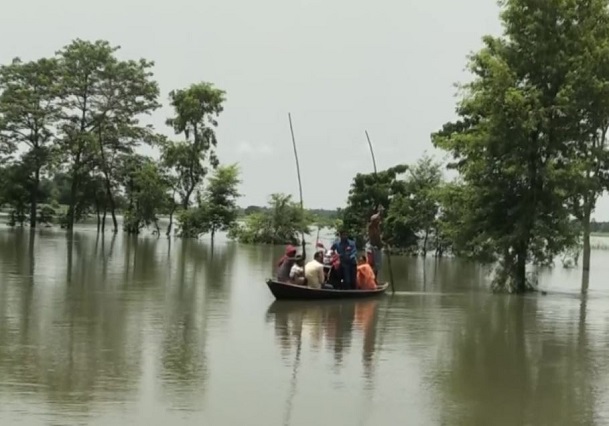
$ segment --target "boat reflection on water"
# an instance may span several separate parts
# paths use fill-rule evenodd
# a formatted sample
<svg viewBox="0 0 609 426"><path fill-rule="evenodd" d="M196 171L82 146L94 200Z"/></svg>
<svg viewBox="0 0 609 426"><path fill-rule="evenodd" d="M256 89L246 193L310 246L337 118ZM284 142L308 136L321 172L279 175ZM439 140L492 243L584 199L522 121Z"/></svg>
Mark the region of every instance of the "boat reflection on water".
<svg viewBox="0 0 609 426"><path fill-rule="evenodd" d="M373 361L375 350L379 300L369 300L321 301L317 302L275 301L267 310L267 322L274 322L275 334L285 362L292 364L292 372L285 410L284 425L291 424L292 407L296 392L303 342L307 342L311 352L327 351L333 356L335 369L341 369L344 357L349 354L353 341L361 341L363 370L363 375L367 381L373 380ZM289 355L294 351L293 358Z"/></svg>
<svg viewBox="0 0 609 426"><path fill-rule="evenodd" d="M293 349L298 347L305 339L310 350L315 352L326 351L332 353L337 369L341 366L343 359L351 350L354 341L362 341L357 346L361 344L362 360L365 370L369 370L374 355L377 336L378 314L379 300L371 299L355 301L321 301L317 302L275 301L269 308L267 312L267 321L274 322L275 334L284 359L288 360Z"/></svg>

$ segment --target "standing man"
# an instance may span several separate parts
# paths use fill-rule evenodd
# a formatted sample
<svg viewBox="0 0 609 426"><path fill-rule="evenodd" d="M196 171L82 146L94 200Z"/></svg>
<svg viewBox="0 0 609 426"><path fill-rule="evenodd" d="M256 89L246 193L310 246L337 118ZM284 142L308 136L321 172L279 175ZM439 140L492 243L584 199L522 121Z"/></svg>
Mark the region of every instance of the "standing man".
<svg viewBox="0 0 609 426"><path fill-rule="evenodd" d="M357 277L357 250L355 241L349 239L346 230L341 230L339 234L339 239L334 242L331 248L332 250L336 251L339 256L340 262L340 266L343 276L343 289L356 289L357 285L356 281Z"/></svg>
<svg viewBox="0 0 609 426"><path fill-rule="evenodd" d="M382 205L379 205L376 210L376 213L371 216L368 226L368 241L366 245L366 249L368 260L368 262L372 267L377 279L382 265L382 250L383 246L381 236L381 231L380 226L384 209Z"/></svg>

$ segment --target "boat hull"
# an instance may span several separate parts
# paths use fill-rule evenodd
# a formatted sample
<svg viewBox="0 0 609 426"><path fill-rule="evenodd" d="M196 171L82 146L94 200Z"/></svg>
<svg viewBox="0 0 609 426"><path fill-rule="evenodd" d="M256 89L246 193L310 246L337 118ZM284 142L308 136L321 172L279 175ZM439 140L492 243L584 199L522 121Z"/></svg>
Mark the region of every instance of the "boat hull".
<svg viewBox="0 0 609 426"><path fill-rule="evenodd" d="M388 283L383 284L374 290L345 290L315 289L308 287L288 283L284 283L268 279L267 284L268 288L277 300L317 300L340 299L357 299L375 297L379 296L385 293L388 287Z"/></svg>

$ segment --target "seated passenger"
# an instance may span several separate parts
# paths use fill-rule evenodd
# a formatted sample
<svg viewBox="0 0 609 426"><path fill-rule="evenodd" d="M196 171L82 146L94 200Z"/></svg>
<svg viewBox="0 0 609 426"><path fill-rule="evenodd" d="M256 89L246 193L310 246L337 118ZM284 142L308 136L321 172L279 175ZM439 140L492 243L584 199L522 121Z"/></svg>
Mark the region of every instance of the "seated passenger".
<svg viewBox="0 0 609 426"><path fill-rule="evenodd" d="M375 276L374 272L372 268L367 262L367 257L364 255L359 258L357 269L357 283L358 289L363 290L373 290L377 288Z"/></svg>
<svg viewBox="0 0 609 426"><path fill-rule="evenodd" d="M304 258L298 254L295 259L294 263L290 271L289 276L289 281L293 284L302 285L306 285L306 280L304 272Z"/></svg>
<svg viewBox="0 0 609 426"><path fill-rule="evenodd" d="M317 251L314 255L314 259L307 263L304 268L304 272L308 286L312 288L318 289L322 288L325 281L324 267L322 261L323 263L323 252Z"/></svg>
<svg viewBox="0 0 609 426"><path fill-rule="evenodd" d="M285 253L279 261L277 267L277 280L281 282L288 282L291 269L294 264L297 250L294 246L288 245L286 248Z"/></svg>

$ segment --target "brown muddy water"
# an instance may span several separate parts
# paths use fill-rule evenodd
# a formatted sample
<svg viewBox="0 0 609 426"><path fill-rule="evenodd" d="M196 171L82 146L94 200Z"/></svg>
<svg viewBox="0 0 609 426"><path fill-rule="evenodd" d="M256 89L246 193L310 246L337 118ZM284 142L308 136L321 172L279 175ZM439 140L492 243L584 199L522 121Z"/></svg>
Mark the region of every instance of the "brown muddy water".
<svg viewBox="0 0 609 426"><path fill-rule="evenodd" d="M392 258L398 294L374 300L354 302L275 302L264 284L282 248L242 246L219 238L213 254L207 241L171 240L149 236L98 235L93 228L77 229L71 239L62 230L44 229L33 232L0 227L0 425L176 425L346 425L609 425L609 250L594 250L588 295L580 295L581 271L561 267L541 271L540 284L548 295L502 296L488 293L487 268L454 259Z"/></svg>

